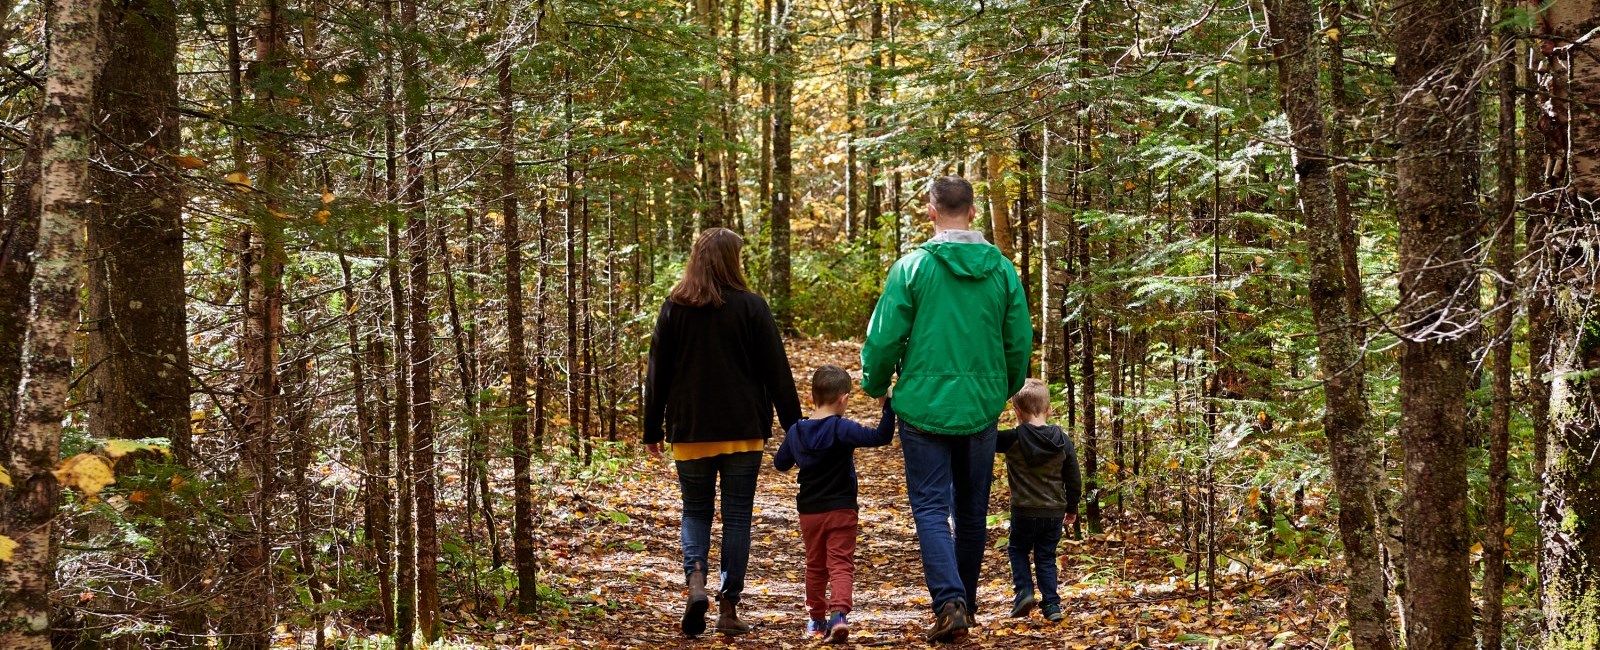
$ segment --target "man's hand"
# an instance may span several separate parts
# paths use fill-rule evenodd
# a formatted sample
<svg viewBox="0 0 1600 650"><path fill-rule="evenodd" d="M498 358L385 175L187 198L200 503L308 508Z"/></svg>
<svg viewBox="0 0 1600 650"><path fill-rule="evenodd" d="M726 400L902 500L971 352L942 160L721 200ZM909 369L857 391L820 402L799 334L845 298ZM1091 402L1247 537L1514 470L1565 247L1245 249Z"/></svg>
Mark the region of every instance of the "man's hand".
<svg viewBox="0 0 1600 650"><path fill-rule="evenodd" d="M1076 513L1069 513L1065 515L1063 520L1064 526L1069 526L1073 525L1077 521L1077 517Z"/></svg>
<svg viewBox="0 0 1600 650"><path fill-rule="evenodd" d="M645 446L647 452L651 458L658 461L662 459L663 456L662 451L662 444L658 442L656 443L650 443Z"/></svg>

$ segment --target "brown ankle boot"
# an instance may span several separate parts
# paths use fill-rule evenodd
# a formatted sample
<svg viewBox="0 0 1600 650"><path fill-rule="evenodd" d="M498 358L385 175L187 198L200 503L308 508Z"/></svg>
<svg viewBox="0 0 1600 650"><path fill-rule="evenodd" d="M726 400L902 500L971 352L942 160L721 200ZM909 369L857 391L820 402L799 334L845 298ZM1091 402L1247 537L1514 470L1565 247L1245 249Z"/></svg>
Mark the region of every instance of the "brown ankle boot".
<svg viewBox="0 0 1600 650"><path fill-rule="evenodd" d="M703 633L706 628L706 621L705 616L709 606L709 599L705 590L706 576L704 571L695 571L690 574L688 578L689 593L681 623L681 631L685 636L694 637Z"/></svg>
<svg viewBox="0 0 1600 650"><path fill-rule="evenodd" d="M716 631L725 636L736 636L744 634L750 631L750 625L738 619L737 610L737 604L725 599L719 598L720 611L716 623Z"/></svg>

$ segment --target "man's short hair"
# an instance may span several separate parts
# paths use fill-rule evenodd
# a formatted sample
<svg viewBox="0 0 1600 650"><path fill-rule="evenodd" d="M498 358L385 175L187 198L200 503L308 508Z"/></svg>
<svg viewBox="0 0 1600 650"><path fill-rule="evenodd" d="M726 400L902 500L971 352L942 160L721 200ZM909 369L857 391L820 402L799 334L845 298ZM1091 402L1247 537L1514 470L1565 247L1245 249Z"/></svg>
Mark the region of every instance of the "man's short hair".
<svg viewBox="0 0 1600 650"><path fill-rule="evenodd" d="M851 391L853 382L848 372L836 365L824 365L817 369L812 376L812 396L815 404L829 404Z"/></svg>
<svg viewBox="0 0 1600 650"><path fill-rule="evenodd" d="M974 191L972 185L966 180L958 176L951 175L936 178L932 183L929 192L929 198L930 202L940 214L955 217L965 217L974 204Z"/></svg>
<svg viewBox="0 0 1600 650"><path fill-rule="evenodd" d="M1049 409L1050 394L1048 385L1039 379L1029 378L1022 389L1017 392L1011 399L1013 406L1021 413L1027 415L1041 415Z"/></svg>

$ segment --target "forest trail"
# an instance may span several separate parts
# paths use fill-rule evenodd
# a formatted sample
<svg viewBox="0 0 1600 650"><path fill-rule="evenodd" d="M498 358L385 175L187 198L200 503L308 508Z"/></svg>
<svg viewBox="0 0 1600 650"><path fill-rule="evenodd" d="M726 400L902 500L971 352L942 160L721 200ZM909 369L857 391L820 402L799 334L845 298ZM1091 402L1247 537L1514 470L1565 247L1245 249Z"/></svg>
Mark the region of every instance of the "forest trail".
<svg viewBox="0 0 1600 650"><path fill-rule="evenodd" d="M482 647L693 647L798 648L812 645L801 633L804 623L803 548L796 521L794 476L773 471L770 459L780 440L769 440L755 507L752 558L741 616L756 626L753 633L733 640L711 635L690 641L676 633L683 595L678 539L679 505L675 475L668 461L640 460L610 487L570 481L548 496L562 524L547 521L539 544L546 549L546 571L556 574L556 587L572 605L570 617L543 624L470 620L458 630L501 628L457 637L454 641ZM997 479L991 503L990 546L985 555L979 626L965 646L1000 648L1324 647L1342 623L1343 590L1327 568L1272 568L1251 559L1255 576L1219 571L1217 601L1208 613L1205 588L1192 588L1192 569L1183 577L1168 554L1179 548L1178 539L1156 531L1176 530L1174 522L1108 520L1109 533L1063 543L1061 580L1065 621L1053 626L1035 614L1027 620L1008 619L1011 594L1009 567L1001 541L1006 534L1007 491ZM903 478L903 462L897 440L892 446L858 451L861 519L850 646L923 646L923 628L931 620ZM789 350L798 385L805 394L812 369L826 362L859 371L859 343L792 340ZM857 392L852 399L850 417L875 423L874 402ZM716 563L720 524L713 529L712 564Z"/></svg>

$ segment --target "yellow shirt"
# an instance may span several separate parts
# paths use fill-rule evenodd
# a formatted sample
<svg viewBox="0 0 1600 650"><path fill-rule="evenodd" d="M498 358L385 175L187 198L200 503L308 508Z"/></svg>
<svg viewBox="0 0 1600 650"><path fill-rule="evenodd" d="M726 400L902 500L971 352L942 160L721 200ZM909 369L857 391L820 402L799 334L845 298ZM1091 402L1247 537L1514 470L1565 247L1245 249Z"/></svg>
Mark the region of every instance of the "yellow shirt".
<svg viewBox="0 0 1600 650"><path fill-rule="evenodd" d="M714 442L680 443L672 444L672 453L674 460L683 461L702 459L727 454L755 451L759 452L764 450L765 439L738 440Z"/></svg>

